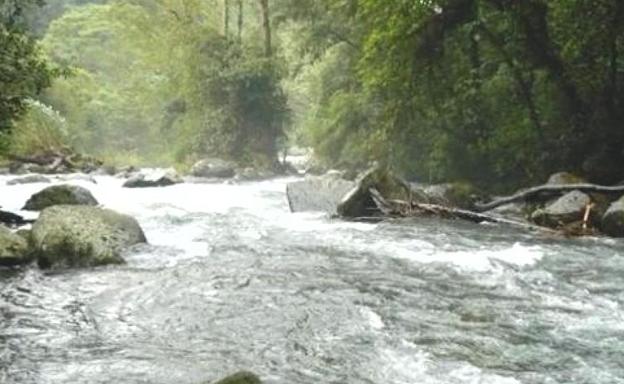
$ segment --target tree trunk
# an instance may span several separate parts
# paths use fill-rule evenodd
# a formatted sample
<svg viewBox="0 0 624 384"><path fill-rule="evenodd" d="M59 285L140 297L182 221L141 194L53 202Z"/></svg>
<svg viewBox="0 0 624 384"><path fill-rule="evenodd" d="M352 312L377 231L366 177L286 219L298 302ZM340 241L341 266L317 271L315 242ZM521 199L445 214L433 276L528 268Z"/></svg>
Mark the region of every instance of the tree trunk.
<svg viewBox="0 0 624 384"><path fill-rule="evenodd" d="M230 5L230 1L228 0L223 0L223 35L228 38L229 32L229 27L230 11L229 13Z"/></svg>
<svg viewBox="0 0 624 384"><path fill-rule="evenodd" d="M242 41L243 19L244 15L243 0L238 0L238 25L237 38L240 44Z"/></svg>
<svg viewBox="0 0 624 384"><path fill-rule="evenodd" d="M262 21L265 38L265 56L268 58L272 56L271 30L270 21L269 0L258 0L261 8L262 17Z"/></svg>
<svg viewBox="0 0 624 384"><path fill-rule="evenodd" d="M487 211L498 207L504 205L519 201L546 200L554 196L561 195L576 190L588 193L599 193L620 196L624 191L624 186L607 186L592 184L547 185L549 184L535 187L518 192L512 195L499 198L487 203L474 205L477 212L482 212Z"/></svg>

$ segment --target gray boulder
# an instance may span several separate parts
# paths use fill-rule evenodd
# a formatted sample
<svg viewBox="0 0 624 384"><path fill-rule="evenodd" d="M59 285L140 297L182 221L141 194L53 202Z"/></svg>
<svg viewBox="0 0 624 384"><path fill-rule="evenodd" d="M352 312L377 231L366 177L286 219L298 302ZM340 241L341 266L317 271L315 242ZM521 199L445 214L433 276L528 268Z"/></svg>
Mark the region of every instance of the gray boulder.
<svg viewBox="0 0 624 384"><path fill-rule="evenodd" d="M73 185L57 185L46 188L30 197L23 208L25 210L36 211L40 211L48 207L56 205L98 205L97 201L90 192L90 191L82 187Z"/></svg>
<svg viewBox="0 0 624 384"><path fill-rule="evenodd" d="M427 202L426 196L422 196L411 189L410 185L390 172L380 167L375 167L366 172L357 179L355 187L347 193L337 207L337 213L343 217L353 218L374 216L380 213L371 195L371 188L375 189L387 200L394 200Z"/></svg>
<svg viewBox="0 0 624 384"><path fill-rule="evenodd" d="M592 202L590 196L582 192L576 190L566 194L550 203L545 207L537 210L532 213L531 218L537 224L550 227L560 227L583 219L584 212L587 205Z"/></svg>
<svg viewBox="0 0 624 384"><path fill-rule="evenodd" d="M220 159L214 158L206 158L195 163L192 167L190 172L194 176L208 178L230 178L235 176L235 170L236 166L234 163Z"/></svg>
<svg viewBox="0 0 624 384"><path fill-rule="evenodd" d="M109 264L119 264L124 262L121 253L123 249L133 245L146 242L145 236L137 221L132 217L109 210L96 207L84 206L59 205L45 209L32 227L31 240L33 251L41 268L85 267Z"/></svg>
<svg viewBox="0 0 624 384"><path fill-rule="evenodd" d="M181 178L174 169L169 169L167 170L162 170L150 172L144 171L129 178L123 185L123 187L128 188L162 187L174 185L182 182Z"/></svg>
<svg viewBox="0 0 624 384"><path fill-rule="evenodd" d="M8 181L7 182L6 184L11 186L16 185L36 183L50 183L51 181L50 179L42 175L36 174L32 174L34 175L29 175L12 179Z"/></svg>
<svg viewBox="0 0 624 384"><path fill-rule="evenodd" d="M608 235L615 237L624 237L624 195L620 199L612 203L607 210L603 216L601 225L602 231Z"/></svg>
<svg viewBox="0 0 624 384"><path fill-rule="evenodd" d="M0 225L0 266L7 267L26 264L32 260L28 247L28 241L21 236L12 232L4 226Z"/></svg>
<svg viewBox="0 0 624 384"><path fill-rule="evenodd" d="M335 214L338 205L346 194L356 186L354 182L345 180L336 175L319 176L309 177L301 181L294 182L287 184L286 191L289 205L291 212L316 211L322 211Z"/></svg>
<svg viewBox="0 0 624 384"><path fill-rule="evenodd" d="M215 384L263 384L259 377L254 374L250 372L242 371L226 377L214 383Z"/></svg>

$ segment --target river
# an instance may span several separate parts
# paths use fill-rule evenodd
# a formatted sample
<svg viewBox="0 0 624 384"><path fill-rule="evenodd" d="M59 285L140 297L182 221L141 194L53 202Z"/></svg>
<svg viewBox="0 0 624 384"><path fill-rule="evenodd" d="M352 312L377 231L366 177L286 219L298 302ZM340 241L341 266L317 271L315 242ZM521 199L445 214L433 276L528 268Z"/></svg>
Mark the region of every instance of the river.
<svg viewBox="0 0 624 384"><path fill-rule="evenodd" d="M286 179L244 184L190 183L155 189L121 189L121 179L97 177L97 185L81 181L104 206L137 217L151 244L133 249L126 254L127 265L44 273L36 268L0 272L0 383L40 384L111 383L190 384L209 382L241 369L255 371L267 384L348 383L394 384L535 383L624 383L624 241L609 239L565 239L493 226L431 219L373 224L336 221L321 213L289 213L285 193ZM14 211L45 184L5 186L6 177L0 177L0 205Z"/></svg>

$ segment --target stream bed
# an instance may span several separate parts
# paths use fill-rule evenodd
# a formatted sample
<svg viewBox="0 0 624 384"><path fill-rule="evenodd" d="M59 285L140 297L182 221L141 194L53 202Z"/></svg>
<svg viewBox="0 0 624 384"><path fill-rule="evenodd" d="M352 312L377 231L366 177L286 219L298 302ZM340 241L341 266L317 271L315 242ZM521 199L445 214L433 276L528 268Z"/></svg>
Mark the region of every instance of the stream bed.
<svg viewBox="0 0 624 384"><path fill-rule="evenodd" d="M332 219L321 213L289 213L285 193L286 179L249 183L187 183L164 188L121 189L122 179L97 177L97 185L84 181L74 182L88 188L103 206L137 217L151 244L127 251L127 265L49 272L33 268L0 271L0 383L41 384L108 383L197 384L214 380L240 369L254 371L268 384L352 383L357 384L624 383L624 241L598 238L567 239L495 226L431 219L376 223L353 223ZM0 176L0 204L7 210L19 210L29 196L47 184L5 186L7 176Z"/></svg>

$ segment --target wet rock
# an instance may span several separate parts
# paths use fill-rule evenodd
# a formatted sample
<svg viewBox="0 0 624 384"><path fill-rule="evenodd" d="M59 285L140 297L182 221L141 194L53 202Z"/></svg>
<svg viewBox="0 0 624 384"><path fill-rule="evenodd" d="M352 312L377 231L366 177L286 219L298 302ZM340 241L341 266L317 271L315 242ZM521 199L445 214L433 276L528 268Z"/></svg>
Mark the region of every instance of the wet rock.
<svg viewBox="0 0 624 384"><path fill-rule="evenodd" d="M583 219L584 212L587 205L592 202L590 196L580 191L572 191L555 200L544 208L538 209L532 213L531 218L537 224L550 227L560 227Z"/></svg>
<svg viewBox="0 0 624 384"><path fill-rule="evenodd" d="M174 169L169 169L167 170L163 170L150 172L144 171L129 178L123 185L123 187L128 188L162 187L174 185L182 182L181 178Z"/></svg>
<svg viewBox="0 0 624 384"><path fill-rule="evenodd" d="M214 383L215 384L263 384L259 377L254 374L250 372L242 371L226 377Z"/></svg>
<svg viewBox="0 0 624 384"><path fill-rule="evenodd" d="M612 203L609 207L604 215L603 214L601 225L602 231L608 235L615 237L624 237L624 195L620 199Z"/></svg>
<svg viewBox="0 0 624 384"><path fill-rule="evenodd" d="M214 158L208 158L199 161L192 166L190 173L194 176L208 178L230 178L235 176L235 169L236 165L234 163L220 159Z"/></svg>
<svg viewBox="0 0 624 384"><path fill-rule="evenodd" d="M559 173L552 174L549 178L546 184L549 185L560 185L577 184L586 183L587 181L583 178L568 172L557 172Z"/></svg>
<svg viewBox="0 0 624 384"><path fill-rule="evenodd" d="M288 184L286 190L289 206L292 212L315 211L322 211L335 214L338 205L346 194L357 185L353 182L342 179L338 176L332 175L314 176L308 177L304 180L291 183Z"/></svg>
<svg viewBox="0 0 624 384"><path fill-rule="evenodd" d="M48 207L56 205L98 205L97 201L90 192L90 191L83 187L71 185L59 185L48 187L35 194L28 200L23 208L25 210L36 211L40 211Z"/></svg>
<svg viewBox="0 0 624 384"><path fill-rule="evenodd" d="M50 183L51 181L49 178L42 175L36 174L31 174L33 175L29 175L12 179L6 182L7 185L16 185L36 183Z"/></svg>
<svg viewBox="0 0 624 384"><path fill-rule="evenodd" d="M370 189L375 188L386 200L394 200L427 202L420 199L426 199L422 196L415 195L408 184L404 181L383 168L375 167L361 175L356 182L355 187L347 193L337 207L337 212L340 216L352 218L374 216L380 213L370 193Z"/></svg>
<svg viewBox="0 0 624 384"><path fill-rule="evenodd" d="M7 267L28 264L32 259L28 247L28 242L22 237L12 232L4 226L0 225L0 266Z"/></svg>
<svg viewBox="0 0 624 384"><path fill-rule="evenodd" d="M29 223L29 221L24 219L22 216L15 214L11 212L0 210L0 223L2 223L8 226L17 226L24 225Z"/></svg>
<svg viewBox="0 0 624 384"><path fill-rule="evenodd" d="M119 264L124 262L121 253L124 249L132 245L146 242L145 236L137 221L131 217L111 210L88 206L59 205L45 209L32 227L31 238L32 250L37 259L39 265L44 268L86 267L110 264Z"/></svg>
<svg viewBox="0 0 624 384"><path fill-rule="evenodd" d="M453 182L455 183L450 183L431 185L424 188L424 192L427 196L430 203L440 205L465 209L472 209L475 202L481 199L481 194L472 184L465 182Z"/></svg>

